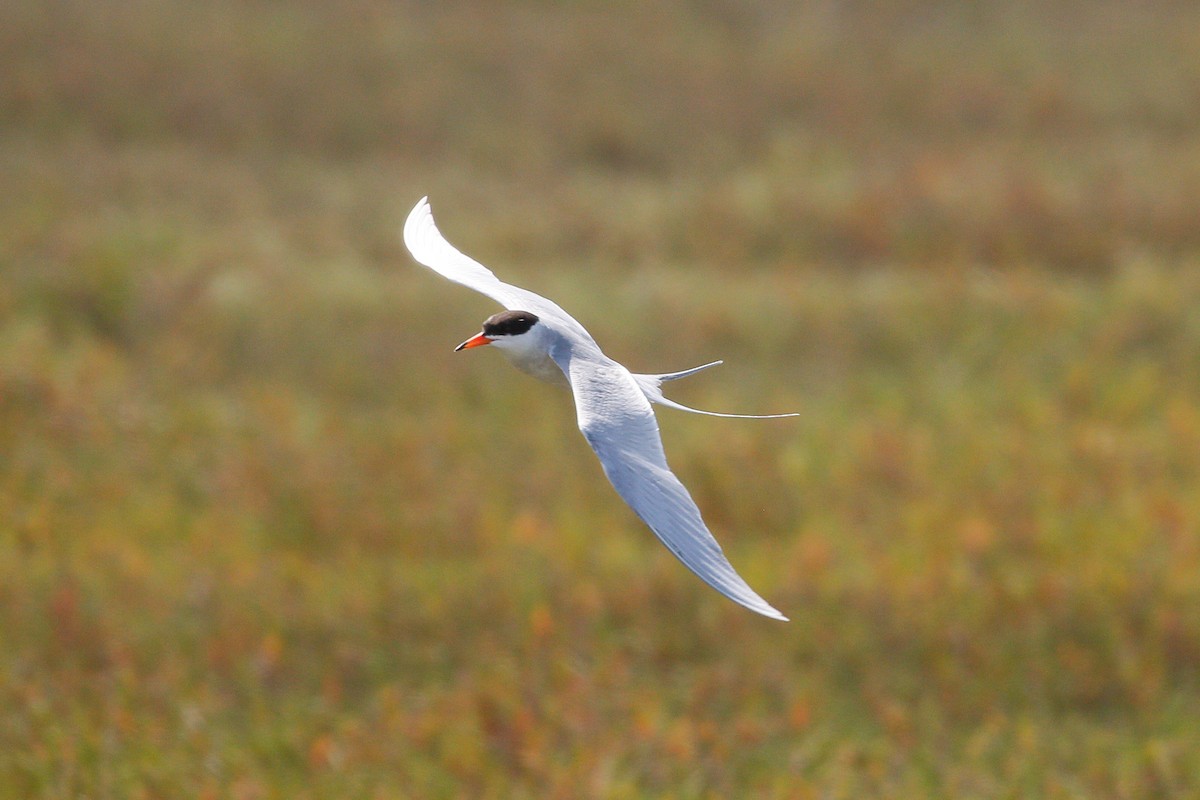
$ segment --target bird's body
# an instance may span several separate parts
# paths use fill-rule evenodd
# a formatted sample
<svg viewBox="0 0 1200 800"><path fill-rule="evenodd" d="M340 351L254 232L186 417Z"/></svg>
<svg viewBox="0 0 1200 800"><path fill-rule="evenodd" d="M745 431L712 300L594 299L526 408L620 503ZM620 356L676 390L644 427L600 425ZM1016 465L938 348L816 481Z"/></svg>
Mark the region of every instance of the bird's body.
<svg viewBox="0 0 1200 800"><path fill-rule="evenodd" d="M721 362L679 372L656 375L635 374L605 355L584 327L555 303L532 292L501 282L490 270L456 250L438 231L425 198L411 211L404 228L404 241L416 260L449 279L487 295L508 309L486 320L480 333L458 346L460 350L489 344L498 348L519 369L539 379L568 386L574 395L579 428L598 456L607 477L626 502L682 563L727 597L762 615L786 621L785 617L754 592L735 571L708 530L693 499L668 466L651 402L701 414L730 417L747 415L720 414L689 408L662 397L661 383L690 375Z"/></svg>

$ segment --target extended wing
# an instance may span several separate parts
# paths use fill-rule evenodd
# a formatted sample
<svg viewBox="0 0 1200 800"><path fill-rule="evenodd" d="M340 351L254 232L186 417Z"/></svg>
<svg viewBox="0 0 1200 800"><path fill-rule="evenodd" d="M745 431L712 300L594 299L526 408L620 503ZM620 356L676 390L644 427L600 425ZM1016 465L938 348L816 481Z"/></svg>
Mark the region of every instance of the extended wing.
<svg viewBox="0 0 1200 800"><path fill-rule="evenodd" d="M488 296L508 309L529 311L540 317L553 319L590 341L591 337L582 325L555 303L531 291L502 282L486 267L458 250L445 239L436 226L427 198L422 198L413 208L404 224L403 235L406 245L416 260L448 279Z"/></svg>
<svg viewBox="0 0 1200 800"><path fill-rule="evenodd" d="M579 427L600 460L605 473L619 494L677 558L708 584L736 602L764 616L786 621L786 617L760 597L736 572L703 521L695 501L668 466L653 411L640 385L628 371L615 362L571 359L561 365L569 376L576 403Z"/></svg>

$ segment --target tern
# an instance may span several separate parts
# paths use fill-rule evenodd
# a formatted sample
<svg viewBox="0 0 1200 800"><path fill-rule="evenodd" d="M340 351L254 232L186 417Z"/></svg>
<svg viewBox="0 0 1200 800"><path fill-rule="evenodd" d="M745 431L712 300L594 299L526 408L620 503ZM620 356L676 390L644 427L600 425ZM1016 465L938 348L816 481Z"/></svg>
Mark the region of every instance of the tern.
<svg viewBox="0 0 1200 800"><path fill-rule="evenodd" d="M636 374L604 354L585 328L557 304L533 292L500 281L491 270L454 248L437 229L427 198L422 198L409 214L403 229L404 242L416 261L446 278L490 297L506 309L486 319L480 332L457 346L456 351L490 345L501 351L517 368L540 379L569 387L574 396L578 425L619 495L682 563L721 594L759 614L786 622L787 618L758 595L734 569L702 519L695 501L668 465L651 403L710 416L763 419L794 416L798 414L751 415L725 414L691 408L664 398L661 383L686 377L722 363L718 361L679 372L660 374Z"/></svg>

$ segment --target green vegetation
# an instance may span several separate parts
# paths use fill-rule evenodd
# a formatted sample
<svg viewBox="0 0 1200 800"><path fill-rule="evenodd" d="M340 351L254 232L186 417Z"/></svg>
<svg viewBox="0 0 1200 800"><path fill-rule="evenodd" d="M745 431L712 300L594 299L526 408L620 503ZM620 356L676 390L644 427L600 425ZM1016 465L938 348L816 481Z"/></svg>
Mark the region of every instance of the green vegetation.
<svg viewBox="0 0 1200 800"><path fill-rule="evenodd" d="M128 2L61 1L0 6L0 765L0 798L1098 798L1195 797L1200 787L1200 6L1189 3L686 3ZM616 498L575 427L569 397L514 372L492 352L450 353L494 307L410 262L398 238L404 213L428 193L448 237L510 279L560 300L632 369L667 371L725 357L725 367L671 387L682 402L727 410L804 412L800 419L751 423L660 413L668 453L739 570L794 622L764 621L721 598L680 567Z"/></svg>

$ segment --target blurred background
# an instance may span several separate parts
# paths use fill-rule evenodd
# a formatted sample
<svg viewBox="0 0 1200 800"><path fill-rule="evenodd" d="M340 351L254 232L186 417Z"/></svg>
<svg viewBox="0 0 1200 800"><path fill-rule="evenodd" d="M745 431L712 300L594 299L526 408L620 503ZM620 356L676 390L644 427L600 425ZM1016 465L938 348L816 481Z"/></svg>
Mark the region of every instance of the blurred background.
<svg viewBox="0 0 1200 800"><path fill-rule="evenodd" d="M692 1L538 2L62 0L0 5L0 798L1194 797L1200 787L1200 9L1191 2ZM631 370L665 372L724 357L726 366L670 388L681 402L736 412L802 411L800 419L753 423L660 412L667 452L736 566L792 623L764 621L718 596L677 563L613 493L576 427L569 397L513 371L492 352L451 353L496 307L411 262L398 235L405 213L428 193L446 237L509 280L557 299Z"/></svg>

